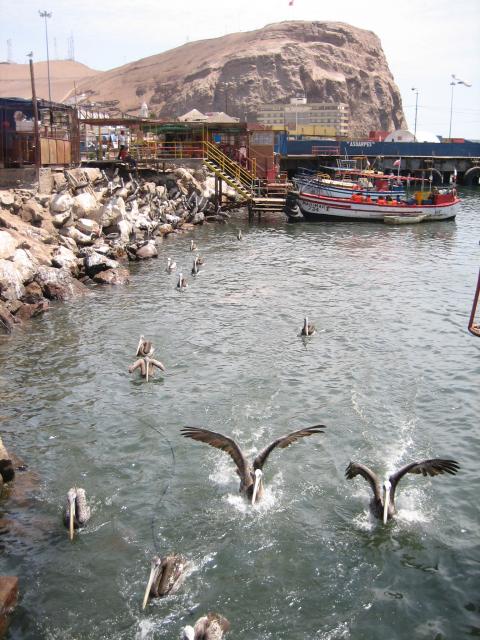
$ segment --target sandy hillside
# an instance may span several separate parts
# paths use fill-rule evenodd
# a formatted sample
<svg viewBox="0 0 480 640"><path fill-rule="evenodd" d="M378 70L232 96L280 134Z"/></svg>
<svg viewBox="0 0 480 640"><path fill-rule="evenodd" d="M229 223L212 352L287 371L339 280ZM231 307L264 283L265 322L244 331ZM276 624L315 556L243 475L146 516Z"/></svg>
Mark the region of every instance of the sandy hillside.
<svg viewBox="0 0 480 640"><path fill-rule="evenodd" d="M73 89L73 83L95 76L101 73L75 61L53 60L50 65L52 100L61 102ZM0 97L12 97L31 98L31 90L29 64L4 63L0 65ZM36 62L34 66L35 81L37 96L48 100L47 62Z"/></svg>

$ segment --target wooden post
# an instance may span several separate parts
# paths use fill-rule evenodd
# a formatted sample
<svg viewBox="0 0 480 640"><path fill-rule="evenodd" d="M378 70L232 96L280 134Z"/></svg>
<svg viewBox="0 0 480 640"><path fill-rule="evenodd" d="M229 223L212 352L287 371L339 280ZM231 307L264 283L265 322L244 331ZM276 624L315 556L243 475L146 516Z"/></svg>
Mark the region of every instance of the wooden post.
<svg viewBox="0 0 480 640"><path fill-rule="evenodd" d="M215 204L217 208L219 206L218 193L218 177L215 173Z"/></svg>
<svg viewBox="0 0 480 640"><path fill-rule="evenodd" d="M35 163L37 170L38 175L41 164L41 156L40 141L38 121L38 108L36 94L34 73L33 62L31 57L29 61L31 83L34 123L35 152Z"/></svg>
<svg viewBox="0 0 480 640"><path fill-rule="evenodd" d="M223 182L221 177L219 177L219 200L218 204L221 208L222 205L223 191Z"/></svg>

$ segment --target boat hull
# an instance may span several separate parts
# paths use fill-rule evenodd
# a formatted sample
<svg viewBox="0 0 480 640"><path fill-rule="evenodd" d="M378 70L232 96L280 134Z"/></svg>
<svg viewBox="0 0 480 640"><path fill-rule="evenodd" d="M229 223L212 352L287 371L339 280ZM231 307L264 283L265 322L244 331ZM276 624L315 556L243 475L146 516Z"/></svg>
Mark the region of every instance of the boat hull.
<svg viewBox="0 0 480 640"><path fill-rule="evenodd" d="M298 205L306 221L315 221L328 219L361 220L383 222L386 216L393 215L398 217L417 216L424 216L423 222L454 219L457 213L459 200L455 199L451 202L439 204L405 205L379 204L375 202L359 202L347 199L331 198L314 194L299 193Z"/></svg>

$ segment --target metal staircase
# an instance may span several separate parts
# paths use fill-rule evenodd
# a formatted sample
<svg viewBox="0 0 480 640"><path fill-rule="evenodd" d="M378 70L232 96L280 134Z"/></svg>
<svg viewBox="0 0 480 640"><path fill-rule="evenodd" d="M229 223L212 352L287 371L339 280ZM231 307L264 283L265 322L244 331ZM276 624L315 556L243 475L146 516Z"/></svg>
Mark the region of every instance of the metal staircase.
<svg viewBox="0 0 480 640"><path fill-rule="evenodd" d="M241 166L225 154L214 144L204 140L203 144L204 156L204 163L207 167L227 184L235 190L242 200L249 201L254 197L254 188L256 180L253 166L253 173L246 168Z"/></svg>

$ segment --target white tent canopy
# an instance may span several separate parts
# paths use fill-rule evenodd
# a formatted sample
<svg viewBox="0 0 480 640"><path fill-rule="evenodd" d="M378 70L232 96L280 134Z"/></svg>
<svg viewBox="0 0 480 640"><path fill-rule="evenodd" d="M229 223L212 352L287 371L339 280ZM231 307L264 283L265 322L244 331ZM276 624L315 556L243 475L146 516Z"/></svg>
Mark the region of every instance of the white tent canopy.
<svg viewBox="0 0 480 640"><path fill-rule="evenodd" d="M385 142L421 142L440 143L439 137L434 134L430 132L426 131L417 131L415 136L412 132L408 130L401 129L395 131L391 133L385 138Z"/></svg>

